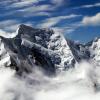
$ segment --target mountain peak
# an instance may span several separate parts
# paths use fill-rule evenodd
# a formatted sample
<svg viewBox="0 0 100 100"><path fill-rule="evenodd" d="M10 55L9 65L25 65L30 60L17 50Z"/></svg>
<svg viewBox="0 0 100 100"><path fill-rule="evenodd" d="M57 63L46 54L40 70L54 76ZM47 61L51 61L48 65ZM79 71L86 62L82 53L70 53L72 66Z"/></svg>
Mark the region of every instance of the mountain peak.
<svg viewBox="0 0 100 100"><path fill-rule="evenodd" d="M90 46L92 45L83 45L79 43L74 43L76 42L67 39L67 40L65 39L63 35L50 29L39 29L30 27L23 24L21 24L17 30L16 35L12 38L7 38L1 37L0 46L0 65L1 65L15 69L18 74L20 74L24 72L30 73L34 67L38 66L39 67L43 69L44 73L51 75L65 70L70 68L74 67L77 62L78 64L81 60L85 60L89 61L95 59L96 55L95 57L96 53L98 56L99 52L99 47L100 43L95 44L94 42L90 43L94 45ZM93 51L94 47L96 48L93 54ZM2 62L3 60L3 64Z"/></svg>
<svg viewBox="0 0 100 100"><path fill-rule="evenodd" d="M7 59L3 57L2 56L3 55L7 54L9 56L9 60L8 61L4 63L4 65L11 68L16 69L17 73L27 72L31 72L32 68L33 68L36 66L41 66L42 69L43 67L44 72L48 74L53 73L60 72L58 71L64 70L67 68L74 66L75 62L75 60L71 50L67 42L64 37L60 34L59 33L55 33L53 30L49 29L41 29L33 28L29 26L23 25L24 24L20 25L16 33L17 34L15 37L11 38L5 38L1 39L3 40L2 44L5 46L3 47L6 53L2 52L2 50L1 50L1 59ZM6 63L7 63L9 64L7 66ZM7 62L11 62L9 63Z"/></svg>

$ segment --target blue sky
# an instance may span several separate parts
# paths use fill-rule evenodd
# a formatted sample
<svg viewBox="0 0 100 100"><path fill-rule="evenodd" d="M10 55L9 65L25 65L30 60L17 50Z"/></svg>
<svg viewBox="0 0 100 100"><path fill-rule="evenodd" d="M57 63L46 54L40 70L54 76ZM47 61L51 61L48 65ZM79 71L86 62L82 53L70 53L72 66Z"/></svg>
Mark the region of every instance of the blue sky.
<svg viewBox="0 0 100 100"><path fill-rule="evenodd" d="M0 33L9 32L15 32L18 26L18 25L22 23L28 25L38 28L52 28L57 31L61 32L67 38L69 38L73 40L82 42L84 43L89 41L96 37L99 37L100 35L100 0L0 0Z"/></svg>

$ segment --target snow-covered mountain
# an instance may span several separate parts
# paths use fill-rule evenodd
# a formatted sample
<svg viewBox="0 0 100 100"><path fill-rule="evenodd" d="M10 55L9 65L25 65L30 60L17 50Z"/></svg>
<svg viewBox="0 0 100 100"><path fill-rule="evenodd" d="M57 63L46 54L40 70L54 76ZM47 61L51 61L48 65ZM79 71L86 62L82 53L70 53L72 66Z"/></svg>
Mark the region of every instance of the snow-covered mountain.
<svg viewBox="0 0 100 100"><path fill-rule="evenodd" d="M39 29L33 28L29 26L24 25L20 25L16 32L17 33L6 33L1 35L3 36L0 36L0 100L70 100L90 100L92 96L92 100L99 100L100 98L100 39L96 38L88 43L85 44L81 44L77 42L67 39L65 39L63 35L61 33L54 31L51 29Z"/></svg>
<svg viewBox="0 0 100 100"><path fill-rule="evenodd" d="M85 45L78 43L75 42L68 39L66 40L62 34L52 31L54 30L48 29L37 29L24 25L20 25L18 29L17 30L16 36L12 38L2 37L1 35L0 40L0 67L9 67L13 69L15 69L18 74L22 74L22 72L26 72L30 73L34 67L35 66L40 66L44 71L46 73L49 75L57 73L63 71L67 70L70 68L74 67L75 65L76 64L83 60L96 62L94 63L99 66L100 64L100 39L95 39L94 41L90 42Z"/></svg>

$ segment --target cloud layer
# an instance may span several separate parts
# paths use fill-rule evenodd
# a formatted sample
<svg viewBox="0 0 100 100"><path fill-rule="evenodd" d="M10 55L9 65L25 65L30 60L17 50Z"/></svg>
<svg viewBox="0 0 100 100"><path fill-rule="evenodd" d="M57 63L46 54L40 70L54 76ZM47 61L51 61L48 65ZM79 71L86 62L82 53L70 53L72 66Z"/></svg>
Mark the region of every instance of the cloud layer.
<svg viewBox="0 0 100 100"><path fill-rule="evenodd" d="M92 26L96 26L100 25L100 13L98 13L94 16L89 16L91 17L88 16L84 17L82 21L83 24L86 25Z"/></svg>
<svg viewBox="0 0 100 100"><path fill-rule="evenodd" d="M24 73L22 77L15 75L15 71L12 70L8 68L4 68L2 67L0 71L0 100L70 100L68 99L73 100L99 100L100 96L100 90L96 91L96 87L95 89L94 84L100 77L99 72L97 73L95 73L95 67L91 64L86 62L82 62L73 69L68 70L70 71L63 72L57 76L55 77L50 78L46 76L38 69L34 69L32 74L26 74Z"/></svg>

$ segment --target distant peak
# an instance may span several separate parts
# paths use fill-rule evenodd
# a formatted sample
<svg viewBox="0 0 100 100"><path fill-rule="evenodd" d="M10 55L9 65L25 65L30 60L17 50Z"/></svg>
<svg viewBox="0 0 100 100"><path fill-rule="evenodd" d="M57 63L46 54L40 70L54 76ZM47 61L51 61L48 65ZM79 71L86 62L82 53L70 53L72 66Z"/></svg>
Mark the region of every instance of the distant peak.
<svg viewBox="0 0 100 100"><path fill-rule="evenodd" d="M31 27L24 24L20 24L19 27L19 29L27 28L31 28Z"/></svg>

